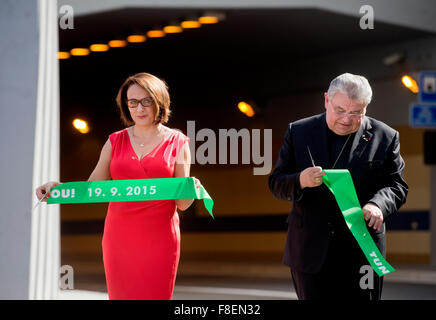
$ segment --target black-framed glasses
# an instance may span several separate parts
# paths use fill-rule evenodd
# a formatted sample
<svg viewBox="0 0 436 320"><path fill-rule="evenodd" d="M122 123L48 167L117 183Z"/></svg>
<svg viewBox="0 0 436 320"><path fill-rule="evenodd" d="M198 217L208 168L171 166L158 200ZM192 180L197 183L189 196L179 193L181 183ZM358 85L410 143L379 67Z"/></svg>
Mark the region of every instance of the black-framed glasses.
<svg viewBox="0 0 436 320"><path fill-rule="evenodd" d="M332 107L332 111L336 114L341 117L349 116L352 119L359 119L363 117L365 115L366 107L360 110L351 112L349 113L345 112L345 111L342 107L338 106L333 106L333 104L330 100L329 102Z"/></svg>
<svg viewBox="0 0 436 320"><path fill-rule="evenodd" d="M333 108L333 112L342 117L348 116L353 119L357 119L361 118L364 114L364 110L348 113L344 111L340 110L337 110Z"/></svg>
<svg viewBox="0 0 436 320"><path fill-rule="evenodd" d="M135 99L131 99L127 100L127 104L129 108L136 108L139 106L139 102L143 107L148 107L153 105L154 104L154 100L150 98L146 98L139 100Z"/></svg>

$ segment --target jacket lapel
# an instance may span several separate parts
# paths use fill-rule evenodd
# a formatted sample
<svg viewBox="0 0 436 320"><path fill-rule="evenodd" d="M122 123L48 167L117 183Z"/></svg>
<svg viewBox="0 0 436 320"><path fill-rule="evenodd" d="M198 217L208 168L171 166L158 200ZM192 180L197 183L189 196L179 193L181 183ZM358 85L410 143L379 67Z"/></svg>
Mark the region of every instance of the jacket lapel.
<svg viewBox="0 0 436 320"><path fill-rule="evenodd" d="M324 169L326 168L330 168L328 152L327 130L326 117L325 113L321 114L313 129L311 130L310 139L308 146L312 155L314 162L316 166L320 166ZM309 160L310 158L309 153L307 156ZM305 151L307 154L308 152L306 149Z"/></svg>
<svg viewBox="0 0 436 320"><path fill-rule="evenodd" d="M361 157L367 146L373 137L373 133L369 132L372 127L368 118L365 115L362 125L356 133L352 145L349 157L349 164L351 165L353 161L355 161Z"/></svg>

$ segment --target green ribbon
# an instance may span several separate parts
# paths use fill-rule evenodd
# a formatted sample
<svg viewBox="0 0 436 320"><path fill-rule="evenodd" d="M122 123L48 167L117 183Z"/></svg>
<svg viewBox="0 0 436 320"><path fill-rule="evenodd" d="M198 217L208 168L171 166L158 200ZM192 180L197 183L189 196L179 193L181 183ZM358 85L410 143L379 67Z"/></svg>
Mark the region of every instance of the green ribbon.
<svg viewBox="0 0 436 320"><path fill-rule="evenodd" d="M195 180L191 177L178 177L174 178L144 179L122 180L88 181L71 182L63 183L50 189L50 196L47 200L48 204L96 203L107 202L141 201L156 200L197 199L202 199L206 208L210 215L214 218L212 211L213 205L213 200L202 185L198 188L195 185Z"/></svg>
<svg viewBox="0 0 436 320"><path fill-rule="evenodd" d="M323 176L323 182L334 195L348 227L365 255L368 261L377 274L381 276L391 273L395 270L384 258L378 249L371 236L366 226L361 206L357 196L352 178L348 170L330 169L332 170L323 170L327 174Z"/></svg>

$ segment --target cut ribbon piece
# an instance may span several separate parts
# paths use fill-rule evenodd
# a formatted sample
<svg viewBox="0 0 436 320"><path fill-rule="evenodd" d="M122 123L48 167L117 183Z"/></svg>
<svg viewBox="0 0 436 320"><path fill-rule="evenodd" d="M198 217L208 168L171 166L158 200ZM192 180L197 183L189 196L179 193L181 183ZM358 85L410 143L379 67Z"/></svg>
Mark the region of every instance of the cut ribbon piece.
<svg viewBox="0 0 436 320"><path fill-rule="evenodd" d="M340 169L323 170L327 174L323 176L323 182L333 194L343 215L347 225L366 257L368 261L376 273L381 276L391 273L395 270L384 258L378 249L371 236L366 226L361 206L357 196L352 178L350 173L348 170Z"/></svg>
<svg viewBox="0 0 436 320"><path fill-rule="evenodd" d="M69 182L60 184L50 190L50 196L47 200L47 204L97 203L106 202L140 201L159 200L194 199L202 199L206 208L210 215L214 218L212 211L213 205L213 200L202 185L198 188L195 185L195 180L191 177L177 177L175 178L141 179L123 180L87 181Z"/></svg>

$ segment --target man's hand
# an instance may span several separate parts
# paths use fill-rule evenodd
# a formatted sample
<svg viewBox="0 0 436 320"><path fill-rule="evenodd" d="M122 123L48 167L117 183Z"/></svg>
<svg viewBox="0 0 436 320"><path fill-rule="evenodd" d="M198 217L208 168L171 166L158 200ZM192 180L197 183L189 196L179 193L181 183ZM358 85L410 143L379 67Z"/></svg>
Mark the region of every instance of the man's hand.
<svg viewBox="0 0 436 320"><path fill-rule="evenodd" d="M373 228L380 231L383 224L383 216L382 212L379 207L373 204L369 203L362 208L363 212L364 218L367 222L369 220L368 226Z"/></svg>
<svg viewBox="0 0 436 320"><path fill-rule="evenodd" d="M322 176L326 174L323 172L321 167L317 166L315 167L309 167L302 171L300 175L300 185L301 189L308 187L317 187L321 185L322 183Z"/></svg>

